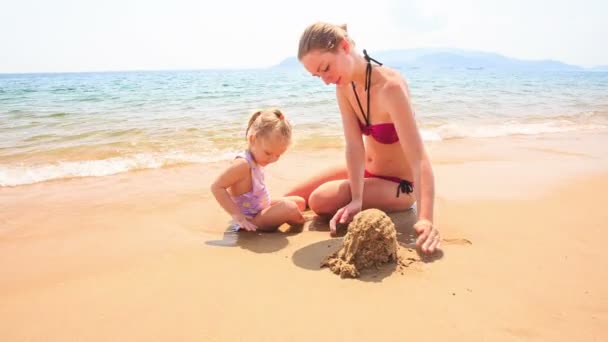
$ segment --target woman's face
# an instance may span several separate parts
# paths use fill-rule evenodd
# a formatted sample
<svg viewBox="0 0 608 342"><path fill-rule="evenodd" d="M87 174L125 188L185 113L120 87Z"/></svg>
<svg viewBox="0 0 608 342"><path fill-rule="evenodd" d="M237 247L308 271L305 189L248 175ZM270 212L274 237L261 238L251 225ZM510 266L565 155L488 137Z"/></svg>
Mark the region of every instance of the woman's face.
<svg viewBox="0 0 608 342"><path fill-rule="evenodd" d="M326 84L335 84L338 86L348 85L352 80L352 65L353 61L350 55L350 44L344 39L339 45L337 51L325 51L315 50L311 51L302 57L300 61L307 70L314 76L320 77Z"/></svg>

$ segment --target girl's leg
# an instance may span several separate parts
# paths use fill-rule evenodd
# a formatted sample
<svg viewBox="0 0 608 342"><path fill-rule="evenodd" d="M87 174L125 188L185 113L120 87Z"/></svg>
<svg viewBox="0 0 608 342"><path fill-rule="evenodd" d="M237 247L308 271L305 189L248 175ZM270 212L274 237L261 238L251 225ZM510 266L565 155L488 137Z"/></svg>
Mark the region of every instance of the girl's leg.
<svg viewBox="0 0 608 342"><path fill-rule="evenodd" d="M296 204L298 208L301 212L306 210L306 202L303 197L297 196L285 196L275 201L274 199L271 203L271 204L282 200L289 200L295 203L297 203Z"/></svg>
<svg viewBox="0 0 608 342"><path fill-rule="evenodd" d="M300 183L295 186L284 195L287 196L299 196L305 200L305 205L309 205L309 198L312 192L316 189L323 184L331 181L340 180L344 180L348 178L347 170L345 165L341 166L329 168L307 179Z"/></svg>
<svg viewBox="0 0 608 342"><path fill-rule="evenodd" d="M396 197L397 183L377 178L366 178L364 181L364 188L362 209L375 208L388 212L409 209L415 201L413 194L409 194L401 193L399 197ZM339 181L333 181L323 184L313 191L309 199L309 206L317 215L333 215L337 210L346 205L351 201L351 195L349 183L346 179Z"/></svg>
<svg viewBox="0 0 608 342"><path fill-rule="evenodd" d="M283 198L273 201L271 205L263 210L253 218L252 222L257 226L259 231L272 231L277 229L281 224L286 223L291 225L304 224L304 218L300 210L299 205L303 205L304 200L302 198L292 197L287 198ZM296 203L300 200L300 204Z"/></svg>

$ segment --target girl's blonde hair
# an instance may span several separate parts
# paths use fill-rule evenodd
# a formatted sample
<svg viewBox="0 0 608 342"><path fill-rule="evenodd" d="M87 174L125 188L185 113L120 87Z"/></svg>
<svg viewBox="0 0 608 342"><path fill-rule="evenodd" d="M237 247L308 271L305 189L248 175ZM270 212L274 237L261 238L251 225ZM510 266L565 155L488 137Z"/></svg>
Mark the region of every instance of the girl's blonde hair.
<svg viewBox="0 0 608 342"><path fill-rule="evenodd" d="M316 50L323 52L332 52L336 51L340 43L343 39L347 39L350 43L354 45L352 39L348 36L346 24L342 25L338 25L322 22L318 22L308 26L302 34L300 38L298 53L298 59L301 60L305 55L311 51Z"/></svg>
<svg viewBox="0 0 608 342"><path fill-rule="evenodd" d="M274 109L261 110L254 112L251 116L249 120L246 132L246 137L254 136L257 138L268 138L275 134L277 134L288 142L291 142L292 130L291 125L283 113L279 109L273 108Z"/></svg>

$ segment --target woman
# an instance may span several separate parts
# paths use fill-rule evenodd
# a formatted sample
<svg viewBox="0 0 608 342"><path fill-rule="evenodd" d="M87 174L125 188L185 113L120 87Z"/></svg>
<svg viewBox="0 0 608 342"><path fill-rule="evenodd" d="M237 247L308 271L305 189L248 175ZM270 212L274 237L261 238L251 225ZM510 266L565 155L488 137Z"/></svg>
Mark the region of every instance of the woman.
<svg viewBox="0 0 608 342"><path fill-rule="evenodd" d="M399 72L386 67L367 55L366 51L361 55L354 50L354 42L347 36L346 27L320 22L311 25L305 30L300 39L298 59L313 76L319 77L327 84L335 84L338 104L342 119L346 145L346 168L329 170L308 180L292 189L287 195L297 195L307 199L308 206L319 215L333 215L330 224L331 233L335 233L336 223L344 224L350 222L355 214L363 209L377 208L388 212L410 208L416 201L418 220L414 226L419 235L416 242L423 252L432 253L440 247L439 231L433 225L434 189L434 178L431 164L426 152L415 121L409 97L409 89ZM366 136L364 145L362 135Z"/></svg>

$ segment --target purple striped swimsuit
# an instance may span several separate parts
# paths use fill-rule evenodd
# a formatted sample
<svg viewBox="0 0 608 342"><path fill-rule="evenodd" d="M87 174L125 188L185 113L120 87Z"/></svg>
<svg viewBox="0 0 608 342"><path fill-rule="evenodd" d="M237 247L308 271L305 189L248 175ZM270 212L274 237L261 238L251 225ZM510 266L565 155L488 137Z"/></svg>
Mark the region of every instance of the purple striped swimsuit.
<svg viewBox="0 0 608 342"><path fill-rule="evenodd" d="M238 196L233 196L232 199L239 208L242 213L249 218L253 218L262 210L269 206L270 202L270 195L264 181L264 169L255 162L250 152L247 150L240 153L234 158L245 158L250 166L252 179L252 190ZM237 230L241 228L236 225L232 226Z"/></svg>

